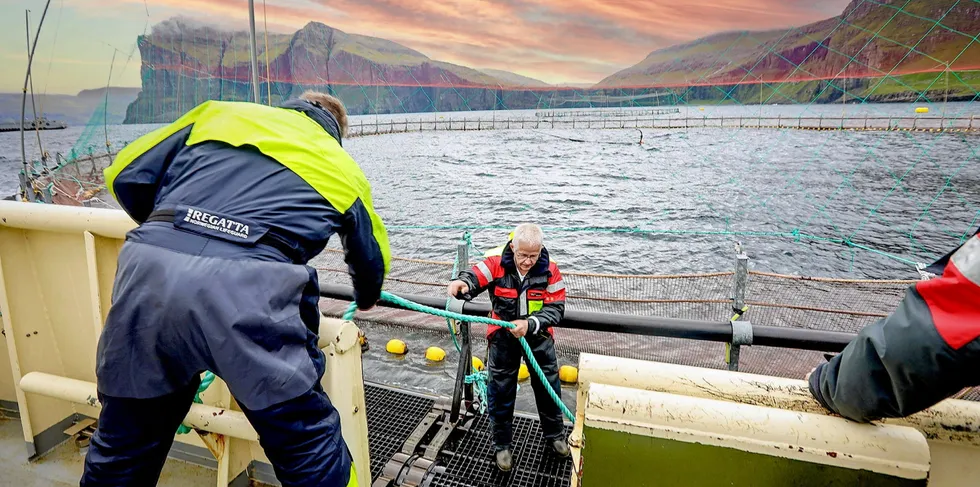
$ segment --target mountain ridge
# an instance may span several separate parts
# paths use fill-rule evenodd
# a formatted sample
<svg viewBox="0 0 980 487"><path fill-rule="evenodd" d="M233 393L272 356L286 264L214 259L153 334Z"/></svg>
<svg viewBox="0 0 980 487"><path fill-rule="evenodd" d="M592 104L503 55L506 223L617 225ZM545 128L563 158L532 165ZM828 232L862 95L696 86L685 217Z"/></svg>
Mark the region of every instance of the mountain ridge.
<svg viewBox="0 0 980 487"><path fill-rule="evenodd" d="M268 45L258 44L261 102L277 103L313 88L340 96L352 115L444 111L554 108L700 103L829 103L841 101L897 102L973 100L980 86L980 45L961 32L980 32L980 4L943 0L906 2L897 0L853 0L840 15L798 27L760 31L721 32L649 52L638 64L614 73L592 86L548 83L511 72L470 67L434 59L417 50L384 38L348 33L319 22L310 22L291 34L270 33ZM247 31L225 31L205 24L174 18L156 24L148 35L140 36L142 90L127 110L126 123L168 122L206 99L252 100L251 70ZM937 23L927 19L943 19L942 28L932 29Z"/></svg>
<svg viewBox="0 0 980 487"><path fill-rule="evenodd" d="M842 78L857 78L939 72L945 69L960 71L980 69L980 46L967 36L955 32L980 32L980 3L967 4L951 0L914 1L901 8L898 0L879 0L873 4L862 0L852 0L838 16L794 28L763 31L736 31L717 33L691 41L652 51L639 63L608 76L595 85L595 89L664 86L679 84L723 85L759 81L771 82ZM943 18L943 28L936 29L931 19Z"/></svg>

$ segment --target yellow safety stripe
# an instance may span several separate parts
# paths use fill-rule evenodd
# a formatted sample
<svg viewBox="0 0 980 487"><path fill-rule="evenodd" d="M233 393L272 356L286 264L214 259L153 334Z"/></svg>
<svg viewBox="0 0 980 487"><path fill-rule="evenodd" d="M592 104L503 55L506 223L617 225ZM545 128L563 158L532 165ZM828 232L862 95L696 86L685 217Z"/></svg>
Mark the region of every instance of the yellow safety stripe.
<svg viewBox="0 0 980 487"><path fill-rule="evenodd" d="M372 233L381 250L386 275L390 269L390 249L386 230L382 221L373 208L370 185L360 168L335 139L313 120L299 111L251 103L208 101L196 107L171 124L141 137L122 150L104 173L107 186L115 199L113 183L118 174L142 154L184 128L193 125L186 144L189 146L208 141L219 141L238 147L249 145L284 165L308 183L340 213L345 213L359 198L366 209L372 222Z"/></svg>
<svg viewBox="0 0 980 487"><path fill-rule="evenodd" d="M356 470L355 466L353 462L351 462L350 476L350 480L347 484L347 487L358 487L358 483Z"/></svg>
<svg viewBox="0 0 980 487"><path fill-rule="evenodd" d="M169 137L192 124L200 112L206 107L204 103L188 112L169 125L145 134L129 144L120 151L111 164L103 171L106 185L114 199L118 199L114 190L114 182L116 178L131 162Z"/></svg>

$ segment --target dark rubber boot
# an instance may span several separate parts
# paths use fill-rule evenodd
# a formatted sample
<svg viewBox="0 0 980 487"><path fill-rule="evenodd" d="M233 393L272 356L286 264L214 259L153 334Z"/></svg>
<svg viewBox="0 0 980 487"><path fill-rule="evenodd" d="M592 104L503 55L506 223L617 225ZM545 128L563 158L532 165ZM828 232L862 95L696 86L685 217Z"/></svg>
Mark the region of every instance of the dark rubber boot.
<svg viewBox="0 0 980 487"><path fill-rule="evenodd" d="M507 472L512 469L512 454L510 449L504 449L496 452L496 464L498 468L502 471Z"/></svg>
<svg viewBox="0 0 980 487"><path fill-rule="evenodd" d="M554 452L558 455L562 457L567 457L570 455L570 451L566 441L560 438L552 441L551 446Z"/></svg>

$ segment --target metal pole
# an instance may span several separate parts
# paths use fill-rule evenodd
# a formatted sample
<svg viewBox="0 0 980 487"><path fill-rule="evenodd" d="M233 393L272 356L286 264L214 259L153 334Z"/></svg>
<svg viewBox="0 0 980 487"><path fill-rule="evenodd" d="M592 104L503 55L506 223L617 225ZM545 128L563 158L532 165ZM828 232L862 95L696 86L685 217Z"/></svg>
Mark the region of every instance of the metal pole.
<svg viewBox="0 0 980 487"><path fill-rule="evenodd" d="M450 413L450 423L456 423L459 418L462 399L471 404L473 400L473 385L465 383L465 378L472 369L472 354L470 344L470 322L456 322L462 341L456 379ZM464 239L457 244L457 273L468 267L469 259L468 253L469 247ZM461 311L463 303L452 297ZM453 275L451 279L456 279L459 275Z"/></svg>
<svg viewBox="0 0 980 487"><path fill-rule="evenodd" d="M31 66L32 56L33 52L28 44L28 60L27 73L24 84L22 100L22 107L20 123L21 145L23 164L23 174L27 177L26 182L30 183L31 179L28 172L28 162L26 156L25 131L24 125L26 121L26 99ZM29 192L26 184L22 189L29 201L34 201L32 188ZM25 19L26 31L29 37L30 28L29 19L29 10L25 10Z"/></svg>
<svg viewBox="0 0 980 487"><path fill-rule="evenodd" d="M111 83L111 76L116 52L114 49L112 60L110 64L110 69L107 81L103 113L104 117L104 130L106 150L107 154L111 153L111 146L108 134L107 127L108 105L108 100Z"/></svg>
<svg viewBox="0 0 980 487"><path fill-rule="evenodd" d="M30 80L30 96L32 104L32 111L34 118L34 127L37 138L38 148L41 156L42 166L46 161L47 157L43 148L40 132L39 120L35 100L35 94L33 84L33 77ZM31 39L29 29L29 10L26 11L27 17L27 22L28 28L25 33L26 35L27 49L30 49L31 43Z"/></svg>
<svg viewBox="0 0 980 487"><path fill-rule="evenodd" d="M249 12L249 41L251 57L251 75L253 94L253 100L256 104L260 102L260 89L258 81L257 51L256 42L254 0L249 0L248 4Z"/></svg>
<svg viewBox="0 0 980 487"><path fill-rule="evenodd" d="M269 55L268 32L266 2L263 0L263 14L265 47L266 67L266 71L267 103L271 107L271 67Z"/></svg>
<svg viewBox="0 0 980 487"><path fill-rule="evenodd" d="M470 322L461 322L460 326L462 346L461 361L464 362L465 369L468 373L472 368L470 334ZM460 272L469 267L469 246L464 239L458 245L457 252ZM473 400L473 384L464 384L464 399L471 404Z"/></svg>
<svg viewBox="0 0 980 487"><path fill-rule="evenodd" d="M745 299L748 277L747 267L748 261L747 254L742 252L741 243L736 245L736 267L734 277L733 293L732 298L734 315L731 321L732 331L732 341L726 344L726 360L729 370L738 371L740 351L740 345L752 345L752 331L751 324L740 320L745 312Z"/></svg>
<svg viewBox="0 0 980 487"><path fill-rule="evenodd" d="M31 74L31 68L33 57L42 26L48 10L51 0L47 0L45 7L40 20L38 28L28 55L28 61L23 90L20 134L21 132L21 148L23 164L23 168L27 183L22 189L25 195L30 201L34 200L33 193L33 189L28 187L31 183L31 179L28 171L29 169L26 153L24 125L25 121L26 103L27 92ZM27 20L27 28L29 32L29 20Z"/></svg>
<svg viewBox="0 0 980 487"><path fill-rule="evenodd" d="M69 401L79 404L83 404L100 409L103 405L97 399L97 387L95 383L39 372L29 372L23 376L18 385L25 392ZM191 427L249 441L258 441L258 435L242 412L200 404L192 404L182 422Z"/></svg>

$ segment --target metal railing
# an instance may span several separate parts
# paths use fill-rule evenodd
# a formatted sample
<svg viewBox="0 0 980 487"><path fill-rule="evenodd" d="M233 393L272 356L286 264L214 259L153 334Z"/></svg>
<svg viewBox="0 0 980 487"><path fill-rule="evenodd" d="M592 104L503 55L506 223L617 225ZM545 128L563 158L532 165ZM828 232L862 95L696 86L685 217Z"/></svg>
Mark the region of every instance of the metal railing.
<svg viewBox="0 0 980 487"><path fill-rule="evenodd" d="M973 132L979 129L973 117L898 117L864 116L817 117L749 116L656 117L652 116L608 117L597 113L587 116L560 116L529 118L517 116L486 118L464 118L433 119L422 116L417 119L360 121L349 126L349 137L427 131L468 131L525 129L630 129L634 128L663 129L725 128L779 130L806 130L827 131L842 130L865 131L967 132Z"/></svg>
<svg viewBox="0 0 980 487"><path fill-rule="evenodd" d="M642 316L567 310L559 327L574 329L699 340L728 343L733 341L732 322L716 322L649 316ZM753 345L800 349L825 352L839 352L857 335L849 333L759 325L752 324ZM348 301L353 301L353 287L320 281L320 293L322 297ZM403 298L434 308L445 308L445 299L411 294L398 294ZM462 313L471 316L487 316L491 310L489 304L468 302L462 306ZM378 306L401 308L394 304L382 302Z"/></svg>
<svg viewBox="0 0 980 487"><path fill-rule="evenodd" d="M559 110L539 111L534 113L536 117L544 118L565 117L632 117L658 115L663 115L680 113L680 108L652 108L648 109L626 109L572 110Z"/></svg>

